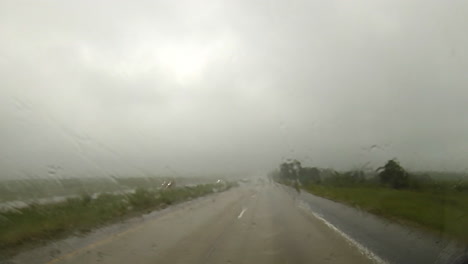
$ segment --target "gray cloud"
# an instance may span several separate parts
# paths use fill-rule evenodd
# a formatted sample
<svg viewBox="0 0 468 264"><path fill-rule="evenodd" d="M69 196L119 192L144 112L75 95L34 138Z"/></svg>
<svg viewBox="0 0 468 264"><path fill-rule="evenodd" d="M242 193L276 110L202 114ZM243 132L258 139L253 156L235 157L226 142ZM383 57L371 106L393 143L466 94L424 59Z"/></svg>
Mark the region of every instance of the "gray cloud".
<svg viewBox="0 0 468 264"><path fill-rule="evenodd" d="M345 169L369 164L376 167L388 158L398 157L404 165L414 169L466 170L468 142L467 91L468 36L466 32L468 5L462 1L363 1L354 2L338 1L141 1L133 3L125 1L3 1L0 5L0 113L1 177L46 174L50 165L61 166L66 175L169 173L175 170L181 174L224 173L250 173L268 170L284 158L293 157L312 165Z"/></svg>

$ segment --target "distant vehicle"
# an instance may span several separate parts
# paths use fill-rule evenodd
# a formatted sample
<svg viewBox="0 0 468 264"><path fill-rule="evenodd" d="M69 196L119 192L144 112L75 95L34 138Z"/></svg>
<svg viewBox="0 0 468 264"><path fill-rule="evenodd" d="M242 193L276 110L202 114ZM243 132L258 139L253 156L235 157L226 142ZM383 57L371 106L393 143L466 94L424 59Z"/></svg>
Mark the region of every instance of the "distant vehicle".
<svg viewBox="0 0 468 264"><path fill-rule="evenodd" d="M175 187L176 185L175 180L168 180L170 181L165 181L161 184L161 188L164 189L170 189Z"/></svg>
<svg viewBox="0 0 468 264"><path fill-rule="evenodd" d="M218 185L226 187L227 183L225 180L219 179L216 181L216 185L217 183Z"/></svg>

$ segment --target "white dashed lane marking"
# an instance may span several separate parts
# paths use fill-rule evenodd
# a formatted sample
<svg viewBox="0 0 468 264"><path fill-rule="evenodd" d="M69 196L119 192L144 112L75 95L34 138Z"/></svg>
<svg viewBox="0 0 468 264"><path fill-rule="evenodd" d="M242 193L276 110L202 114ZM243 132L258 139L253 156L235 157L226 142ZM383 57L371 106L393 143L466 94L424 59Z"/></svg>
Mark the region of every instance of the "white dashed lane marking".
<svg viewBox="0 0 468 264"><path fill-rule="evenodd" d="M247 209L245 207L240 213L238 216L238 219L242 218L243 215Z"/></svg>

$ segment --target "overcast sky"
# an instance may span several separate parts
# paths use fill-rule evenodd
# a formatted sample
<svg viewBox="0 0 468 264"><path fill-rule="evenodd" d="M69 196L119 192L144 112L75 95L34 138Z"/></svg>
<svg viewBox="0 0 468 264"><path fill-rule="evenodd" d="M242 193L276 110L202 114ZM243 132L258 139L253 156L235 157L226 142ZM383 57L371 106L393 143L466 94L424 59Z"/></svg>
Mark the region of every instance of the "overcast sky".
<svg viewBox="0 0 468 264"><path fill-rule="evenodd" d="M336 0L275 1L156 1L41 1L1 0L0 5L0 177L29 177L51 174L59 175L161 174L246 174L268 171L287 158L297 158L306 165L344 169L380 166L385 160L397 157L407 169L468 170L468 2L461 0L385 0L352 1Z"/></svg>

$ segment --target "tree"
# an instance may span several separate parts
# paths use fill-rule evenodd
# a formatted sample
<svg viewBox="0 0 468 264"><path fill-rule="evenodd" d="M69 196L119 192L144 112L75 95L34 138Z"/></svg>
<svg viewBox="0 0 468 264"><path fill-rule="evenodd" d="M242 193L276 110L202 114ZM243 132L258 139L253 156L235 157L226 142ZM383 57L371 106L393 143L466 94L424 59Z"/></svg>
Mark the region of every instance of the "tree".
<svg viewBox="0 0 468 264"><path fill-rule="evenodd" d="M282 163L280 166L280 177L288 182L293 185L296 190L296 191L300 192L299 177L302 170L302 166L300 162L296 160L287 160L287 162Z"/></svg>
<svg viewBox="0 0 468 264"><path fill-rule="evenodd" d="M294 181L298 180L302 167L300 162L296 160L288 160L288 161L281 164L280 167L280 174L281 178Z"/></svg>
<svg viewBox="0 0 468 264"><path fill-rule="evenodd" d="M320 171L318 168L312 167L305 167L303 168L302 168L299 174L299 180L301 183L306 185L312 183L316 183L314 184L320 183L321 180L320 175Z"/></svg>
<svg viewBox="0 0 468 264"><path fill-rule="evenodd" d="M391 159L382 167L378 168L380 182L386 185L390 185L393 188L398 189L408 187L409 182L409 178L408 174L400 165L395 159Z"/></svg>

